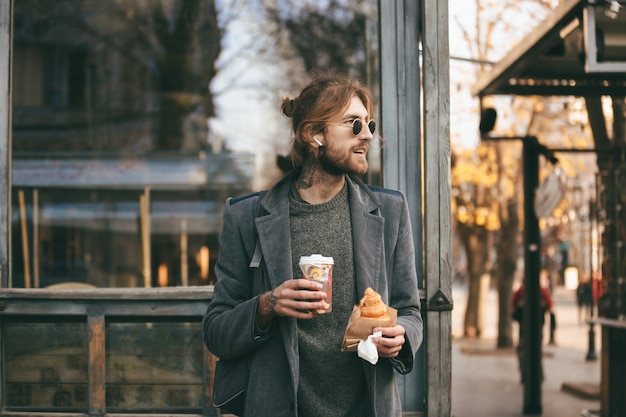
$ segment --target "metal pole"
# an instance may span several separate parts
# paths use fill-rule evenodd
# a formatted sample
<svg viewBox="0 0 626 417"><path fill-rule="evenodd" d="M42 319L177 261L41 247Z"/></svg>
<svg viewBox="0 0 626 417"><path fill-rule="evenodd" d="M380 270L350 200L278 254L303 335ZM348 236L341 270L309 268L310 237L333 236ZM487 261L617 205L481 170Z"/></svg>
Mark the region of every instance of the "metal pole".
<svg viewBox="0 0 626 417"><path fill-rule="evenodd" d="M596 219L595 202L593 199L589 201L589 237L590 241L589 250L590 277L589 284L591 287L591 307L589 324L588 343L588 351L586 357L586 361L596 361L597 357L595 345L595 323L594 323L596 307L596 286L595 282L593 262L592 258L594 230L593 226Z"/></svg>
<svg viewBox="0 0 626 417"><path fill-rule="evenodd" d="M620 222L622 208L621 204L623 196L622 185L620 182L620 170L619 165L613 169L613 185L614 189L613 203L613 210L611 222L614 252L613 273L613 281L617 283L617 289L615 298L616 302L617 317L621 319L624 315L626 306L624 304L624 282L623 278L621 253L623 244L622 235L620 229ZM622 161L615 163L617 164L624 162L622 157Z"/></svg>
<svg viewBox="0 0 626 417"><path fill-rule="evenodd" d="M539 182L539 160L540 146L536 137L525 137L523 142L524 204L524 222L525 226L524 241L525 262L524 273L524 296L523 331L522 350L523 348L524 396L523 414L542 414L541 388L542 384L541 341L542 328L540 294L540 253L541 245L539 223L534 208L534 194Z"/></svg>

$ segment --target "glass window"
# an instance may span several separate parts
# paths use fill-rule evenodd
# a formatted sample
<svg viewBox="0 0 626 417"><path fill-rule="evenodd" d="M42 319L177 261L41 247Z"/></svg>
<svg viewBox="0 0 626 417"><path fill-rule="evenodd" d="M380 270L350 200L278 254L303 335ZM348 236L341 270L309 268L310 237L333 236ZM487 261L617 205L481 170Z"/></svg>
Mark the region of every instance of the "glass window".
<svg viewBox="0 0 626 417"><path fill-rule="evenodd" d="M279 111L283 95L293 96L307 83L313 70L340 70L360 76L376 93L378 82L377 9L375 0L281 1L205 0L54 0L15 0L13 30L12 176L11 234L12 238L12 286L16 288L68 287L141 287L207 285L214 283L213 266L219 252L217 241L224 199L269 187L289 169L290 131L287 119ZM371 147L369 183L380 184L380 151Z"/></svg>
<svg viewBox="0 0 626 417"><path fill-rule="evenodd" d="M87 348L87 327L85 322L68 322L46 323L29 320L16 320L3 323L5 354L5 381L6 393L5 406L13 410L24 411L42 409L53 409L57 411L87 412L88 395Z"/></svg>
<svg viewBox="0 0 626 417"><path fill-rule="evenodd" d="M106 329L106 409L111 412L123 410L159 410L171 412L202 408L203 380L203 356L202 331L200 323L160 323L108 323Z"/></svg>

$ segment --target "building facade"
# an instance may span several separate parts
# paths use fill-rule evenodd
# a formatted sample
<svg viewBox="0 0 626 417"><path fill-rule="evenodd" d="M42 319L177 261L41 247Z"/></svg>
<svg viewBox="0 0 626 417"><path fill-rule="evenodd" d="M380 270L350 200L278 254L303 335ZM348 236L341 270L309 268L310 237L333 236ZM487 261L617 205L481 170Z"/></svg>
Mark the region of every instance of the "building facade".
<svg viewBox="0 0 626 417"><path fill-rule="evenodd" d="M269 187L285 172L289 151L289 128L279 111L281 97L298 91L315 70L336 69L357 75L373 89L385 146L372 146L367 182L401 190L408 196L417 247L423 247L417 258L427 334L413 373L400 378L406 415L446 416L450 414L450 343L451 277L449 237L449 173L447 35L447 1L330 2L326 10L293 2L91 0L0 0L0 158L0 331L1 369L0 415L115 415L146 413L153 415L220 415L210 402L215 359L202 345L201 320L212 293L223 202L227 199ZM428 372L425 362L438 364L436 372Z"/></svg>

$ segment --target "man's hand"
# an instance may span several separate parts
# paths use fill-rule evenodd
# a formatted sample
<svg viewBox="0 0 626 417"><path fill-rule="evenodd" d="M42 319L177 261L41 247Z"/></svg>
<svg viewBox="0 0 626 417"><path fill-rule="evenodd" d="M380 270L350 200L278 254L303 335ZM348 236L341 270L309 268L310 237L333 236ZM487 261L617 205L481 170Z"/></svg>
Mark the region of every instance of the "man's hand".
<svg viewBox="0 0 626 417"><path fill-rule="evenodd" d="M379 331L382 333L382 337L374 338L371 340L376 344L379 356L379 357L394 358L398 356L405 341L405 330L403 326L397 324L390 327L378 327L373 329L373 332Z"/></svg>
<svg viewBox="0 0 626 417"><path fill-rule="evenodd" d="M310 280L302 279L294 279L285 281L279 286L272 290L265 293L260 296L257 312L257 323L260 328L265 328L275 316L286 316L301 319L311 319L316 315L313 311L327 307L324 301L327 295L322 289L322 284Z"/></svg>

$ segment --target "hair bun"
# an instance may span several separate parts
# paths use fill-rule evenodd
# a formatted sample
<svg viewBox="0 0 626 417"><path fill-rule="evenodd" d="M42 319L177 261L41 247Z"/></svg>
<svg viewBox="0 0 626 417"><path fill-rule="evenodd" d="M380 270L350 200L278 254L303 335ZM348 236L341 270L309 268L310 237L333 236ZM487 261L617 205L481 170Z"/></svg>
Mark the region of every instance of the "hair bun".
<svg viewBox="0 0 626 417"><path fill-rule="evenodd" d="M283 112L286 116L291 118L292 117L295 110L296 104L296 100L287 98L284 98L283 101L282 108Z"/></svg>

